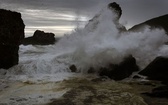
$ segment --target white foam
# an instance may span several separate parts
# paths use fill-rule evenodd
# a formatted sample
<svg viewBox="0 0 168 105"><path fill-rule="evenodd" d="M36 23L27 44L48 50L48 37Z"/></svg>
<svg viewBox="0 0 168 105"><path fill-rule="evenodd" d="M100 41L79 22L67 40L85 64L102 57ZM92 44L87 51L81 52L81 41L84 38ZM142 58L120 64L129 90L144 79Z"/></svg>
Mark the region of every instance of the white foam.
<svg viewBox="0 0 168 105"><path fill-rule="evenodd" d="M117 64L121 62L124 58L129 55L133 55L136 59L139 66L143 68L157 56L163 54L162 51L164 51L164 56L167 51L162 49L167 49L167 46L163 48L163 44L167 41L167 37L164 31L159 29L151 30L147 28L142 32L128 32L120 33L117 27L118 27L116 23L114 23L115 13L108 9L109 8L104 8L90 23L86 25L85 29L77 29L69 35L63 37L59 42L54 45L46 46L26 46L20 45L20 60L19 65L13 67L8 70L7 75L18 80L20 79L25 81L30 79L33 80L45 80L43 81L50 80L54 80L55 77L55 81L72 76L69 69L69 65L75 64L79 72L86 73L90 67L98 68L106 65L110 63ZM52 79L45 79L50 78Z"/></svg>

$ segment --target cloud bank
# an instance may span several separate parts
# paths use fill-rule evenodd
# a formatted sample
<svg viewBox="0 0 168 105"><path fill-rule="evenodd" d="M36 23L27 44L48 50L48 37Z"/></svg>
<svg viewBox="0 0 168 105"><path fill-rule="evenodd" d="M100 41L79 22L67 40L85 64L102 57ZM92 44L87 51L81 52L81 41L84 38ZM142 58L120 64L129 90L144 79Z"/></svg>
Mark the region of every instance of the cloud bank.
<svg viewBox="0 0 168 105"><path fill-rule="evenodd" d="M1 1L0 6L0 8L3 8L17 11L22 13L23 19L26 25L26 34L31 36L36 29L33 27L37 27L37 28L42 27L44 28L40 28L45 31L49 31L53 32L57 35L61 35L72 30L78 25L81 27L85 25L89 19L90 19L99 11L109 3L114 1L120 4L121 8L122 8L123 12L122 16L120 20L121 23L127 26L127 28L128 28L134 25L155 17L166 14L168 13L168 9L167 4L168 6L168 1L166 0L154 0L156 1L150 0L88 0L90 1L82 0L72 0L68 3L67 0L0 0ZM62 27L65 26L64 31L60 30L61 29L57 27ZM69 27L68 29L65 27Z"/></svg>

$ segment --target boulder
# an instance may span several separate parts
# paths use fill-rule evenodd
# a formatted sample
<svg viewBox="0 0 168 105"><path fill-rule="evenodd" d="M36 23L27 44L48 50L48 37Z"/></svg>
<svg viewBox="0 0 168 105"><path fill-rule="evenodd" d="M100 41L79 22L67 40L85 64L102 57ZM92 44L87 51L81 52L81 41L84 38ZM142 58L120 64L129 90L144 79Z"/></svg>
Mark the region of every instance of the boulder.
<svg viewBox="0 0 168 105"><path fill-rule="evenodd" d="M147 76L149 80L156 80L160 81L165 82L167 83L168 79L168 58L160 57L158 57L152 61L147 67L140 72L138 73L141 75Z"/></svg>
<svg viewBox="0 0 168 105"><path fill-rule="evenodd" d="M114 80L121 80L127 78L131 75L132 75L132 73L139 70L139 68L136 64L136 61L134 57L130 56L126 58L125 57L124 61L117 65L111 64L110 64L108 68L101 68L99 74L101 76L106 76Z"/></svg>
<svg viewBox="0 0 168 105"><path fill-rule="evenodd" d="M75 65L74 64L69 67L69 68L71 71L72 72L77 72L77 69Z"/></svg>
<svg viewBox="0 0 168 105"><path fill-rule="evenodd" d="M0 51L0 68L7 69L13 66L18 64L19 58L18 54L19 46L24 38L24 30L25 26L21 17L21 14L16 12L11 11L2 9L0 9Z"/></svg>
<svg viewBox="0 0 168 105"><path fill-rule="evenodd" d="M51 33L45 33L44 31L36 30L33 35L32 37L28 37L23 40L22 43L24 45L31 45L29 44L34 45L45 45L54 44L56 40L55 38L55 34Z"/></svg>

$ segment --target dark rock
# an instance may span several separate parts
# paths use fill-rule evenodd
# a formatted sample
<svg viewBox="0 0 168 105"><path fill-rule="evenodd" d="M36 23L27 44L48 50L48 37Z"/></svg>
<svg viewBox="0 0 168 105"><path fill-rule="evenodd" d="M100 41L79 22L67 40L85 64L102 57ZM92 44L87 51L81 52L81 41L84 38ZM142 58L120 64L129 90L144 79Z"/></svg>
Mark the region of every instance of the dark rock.
<svg viewBox="0 0 168 105"><path fill-rule="evenodd" d="M30 45L28 44L37 45L46 45L53 44L57 41L56 40L54 36L56 36L52 33L46 33L43 31L37 30L33 33L35 34L31 37L28 37L23 40L22 43L24 45Z"/></svg>
<svg viewBox="0 0 168 105"><path fill-rule="evenodd" d="M75 65L72 65L68 68L72 71L70 72L77 72L77 69Z"/></svg>
<svg viewBox="0 0 168 105"><path fill-rule="evenodd" d="M108 8L110 8L116 15L117 13L116 17L117 16L113 21L116 26L116 27L119 31L120 32L125 32L126 30L125 26L123 26L123 25L119 23L119 20L122 14L122 10L120 6L120 5L115 2L108 4Z"/></svg>
<svg viewBox="0 0 168 105"><path fill-rule="evenodd" d="M19 46L24 37L24 30L25 26L21 17L21 14L16 12L11 11L2 9L0 9L0 50L1 48L0 55L0 68L8 69L9 68L13 66L18 64L19 58L18 54Z"/></svg>
<svg viewBox="0 0 168 105"><path fill-rule="evenodd" d="M151 29L158 28L164 29L167 34L168 32L168 23L167 25L168 21L168 14L166 15L165 15L158 17L154 18L144 22L134 26L128 30L131 31L142 31L143 30L145 26L150 26Z"/></svg>
<svg viewBox="0 0 168 105"><path fill-rule="evenodd" d="M146 92L148 93L141 93L144 94L151 97L165 98L168 98L168 86L159 86L161 87L154 88L151 93Z"/></svg>
<svg viewBox="0 0 168 105"><path fill-rule="evenodd" d="M126 30L126 28L122 25L119 23L119 20L122 14L122 10L120 6L115 2L108 4L108 6L107 6L112 12L110 13L114 14L112 13L116 14L115 17L111 17L111 18L113 21L116 27L119 31L120 32L125 32ZM101 13L105 11L101 11L100 13L95 15L91 20L90 19L88 23L85 27L85 29L87 29L92 32L96 29L100 22L99 20L101 19L99 19L103 13Z"/></svg>
<svg viewBox="0 0 168 105"><path fill-rule="evenodd" d="M116 80L120 80L124 79L128 77L134 72L139 70L138 66L136 65L136 61L134 57L130 56L126 58L125 57L124 61L117 65L112 64L107 68L101 68L100 71L99 75L102 76L107 76L112 79Z"/></svg>
<svg viewBox="0 0 168 105"><path fill-rule="evenodd" d="M118 19L119 20L122 14L122 10L120 6L120 5L115 2L108 4L108 6L112 11L113 9L115 13L118 14L117 20Z"/></svg>
<svg viewBox="0 0 168 105"><path fill-rule="evenodd" d="M168 58L160 57L158 57L152 61L145 69L138 73L141 75L147 76L149 80L156 80L164 82L167 82L168 80Z"/></svg>

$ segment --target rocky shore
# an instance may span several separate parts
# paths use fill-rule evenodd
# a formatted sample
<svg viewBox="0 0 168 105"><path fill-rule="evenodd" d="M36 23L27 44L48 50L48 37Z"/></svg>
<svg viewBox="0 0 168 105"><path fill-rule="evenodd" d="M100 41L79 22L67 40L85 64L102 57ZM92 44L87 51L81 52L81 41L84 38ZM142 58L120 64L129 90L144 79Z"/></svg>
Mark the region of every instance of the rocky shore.
<svg viewBox="0 0 168 105"><path fill-rule="evenodd" d="M4 84L5 82L4 87L0 87L1 88L0 93L0 105L10 105L12 102L12 105L66 105L168 105L168 101L167 98L150 97L150 96L144 94L144 93L149 92L150 92L155 88L161 86L160 82L156 81L129 80L119 81L117 82L107 78L103 77L95 77L91 75L84 75L86 76L71 78L58 82L53 82L35 83L31 81L26 81L22 82L16 81L10 81L6 82L1 80Z"/></svg>

